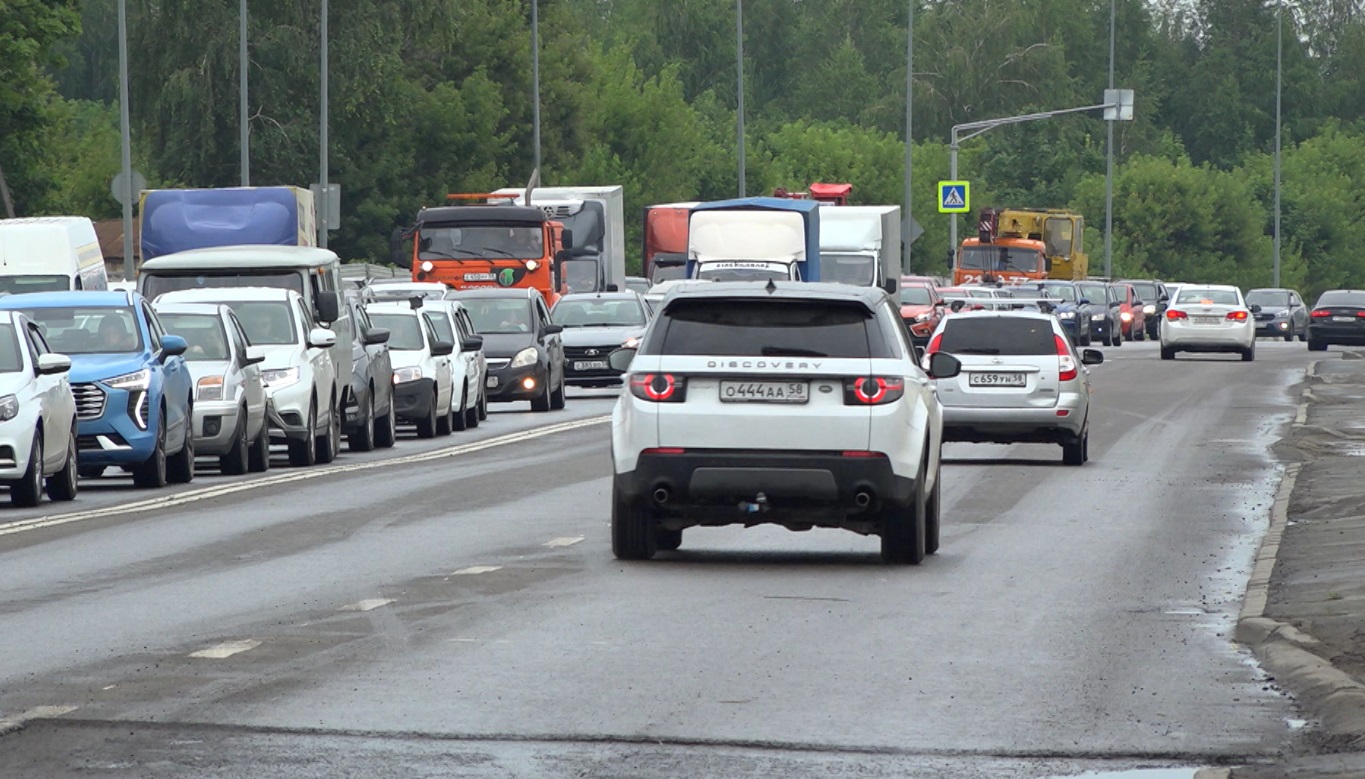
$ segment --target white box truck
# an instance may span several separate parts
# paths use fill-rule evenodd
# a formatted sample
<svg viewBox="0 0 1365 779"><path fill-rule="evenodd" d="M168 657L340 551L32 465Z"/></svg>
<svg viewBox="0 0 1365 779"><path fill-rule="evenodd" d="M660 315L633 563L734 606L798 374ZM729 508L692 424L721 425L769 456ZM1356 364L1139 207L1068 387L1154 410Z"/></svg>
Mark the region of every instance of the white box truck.
<svg viewBox="0 0 1365 779"><path fill-rule="evenodd" d="M863 286L883 287L888 279L901 280L901 210L899 206L870 205L866 206L824 206L820 213L820 280L828 282L839 282Z"/></svg>
<svg viewBox="0 0 1365 779"><path fill-rule="evenodd" d="M103 257L93 223L89 218L77 216L49 216L7 219L0 219L0 292L18 293L78 290L105 290L109 286Z"/></svg>
<svg viewBox="0 0 1365 779"><path fill-rule="evenodd" d="M562 292L589 292L606 290L611 285L624 290L625 268L624 212L623 186L619 185L598 186L538 187L532 190L530 205L542 208L548 218L561 223L572 235L571 257L561 266ZM502 188L491 194L505 197L517 205L525 205L525 188Z"/></svg>

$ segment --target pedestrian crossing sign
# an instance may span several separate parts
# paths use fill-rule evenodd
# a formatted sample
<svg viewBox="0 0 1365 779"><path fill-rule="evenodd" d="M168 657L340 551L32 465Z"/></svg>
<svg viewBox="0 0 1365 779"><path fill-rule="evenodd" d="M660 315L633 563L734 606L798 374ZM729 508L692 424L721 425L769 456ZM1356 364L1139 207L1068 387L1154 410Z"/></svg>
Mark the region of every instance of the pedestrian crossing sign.
<svg viewBox="0 0 1365 779"><path fill-rule="evenodd" d="M966 181L938 181L939 203L938 212L943 213L967 213L970 209L970 184Z"/></svg>

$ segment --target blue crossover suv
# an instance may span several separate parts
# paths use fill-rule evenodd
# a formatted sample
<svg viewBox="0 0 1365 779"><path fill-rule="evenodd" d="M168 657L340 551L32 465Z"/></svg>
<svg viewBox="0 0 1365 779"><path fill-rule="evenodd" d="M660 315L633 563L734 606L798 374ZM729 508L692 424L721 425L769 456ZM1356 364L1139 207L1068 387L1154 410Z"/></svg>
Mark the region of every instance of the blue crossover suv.
<svg viewBox="0 0 1365 779"><path fill-rule="evenodd" d="M169 482L189 483L194 473L194 450L191 427L192 379L182 356L189 346L182 337L166 334L147 301L135 292L71 291L0 296L0 309L22 311L39 326L52 350L70 356L72 363L69 377L77 408L78 470L83 477L99 476L111 465L130 471L137 487L158 488Z"/></svg>

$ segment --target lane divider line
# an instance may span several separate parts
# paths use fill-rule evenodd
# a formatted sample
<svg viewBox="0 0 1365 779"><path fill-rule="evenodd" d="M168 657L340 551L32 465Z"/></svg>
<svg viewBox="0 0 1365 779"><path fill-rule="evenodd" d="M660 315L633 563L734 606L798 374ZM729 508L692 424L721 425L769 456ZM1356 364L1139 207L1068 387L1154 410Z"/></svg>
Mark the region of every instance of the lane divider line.
<svg viewBox="0 0 1365 779"><path fill-rule="evenodd" d="M395 599L374 598L376 599L366 599L340 607L339 611L350 611L367 612L395 602Z"/></svg>
<svg viewBox="0 0 1365 779"><path fill-rule="evenodd" d="M575 537L564 537L556 538L544 544L546 547L568 547L583 541L585 537L579 536Z"/></svg>
<svg viewBox="0 0 1365 779"><path fill-rule="evenodd" d="M255 489L309 480L332 475L427 462L464 455L601 424L610 420L609 414L561 423L436 450L382 460L285 472L278 475L183 492L167 496L135 501L86 511L55 515L17 521L0 526L0 537L50 527L137 512L169 508Z"/></svg>
<svg viewBox="0 0 1365 779"><path fill-rule="evenodd" d="M262 641L254 639L242 639L244 640L227 641L189 654L189 657L205 659L224 659L240 653L252 650L262 645Z"/></svg>
<svg viewBox="0 0 1365 779"><path fill-rule="evenodd" d="M451 576L460 575L476 575L494 572L502 569L502 566L491 566L483 565L481 566L472 566L454 571L450 574Z"/></svg>

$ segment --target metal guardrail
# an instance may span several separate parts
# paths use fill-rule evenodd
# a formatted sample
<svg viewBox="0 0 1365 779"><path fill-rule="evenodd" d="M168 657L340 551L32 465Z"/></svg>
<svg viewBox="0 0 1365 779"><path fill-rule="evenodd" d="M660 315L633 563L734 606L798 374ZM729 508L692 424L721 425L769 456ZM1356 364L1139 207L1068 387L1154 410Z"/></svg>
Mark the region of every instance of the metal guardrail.
<svg viewBox="0 0 1365 779"><path fill-rule="evenodd" d="M341 277L346 280L367 279L380 279L409 278L409 271L394 266L360 262L348 262L340 265Z"/></svg>

